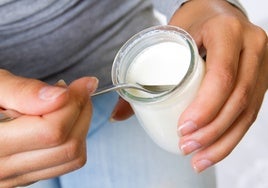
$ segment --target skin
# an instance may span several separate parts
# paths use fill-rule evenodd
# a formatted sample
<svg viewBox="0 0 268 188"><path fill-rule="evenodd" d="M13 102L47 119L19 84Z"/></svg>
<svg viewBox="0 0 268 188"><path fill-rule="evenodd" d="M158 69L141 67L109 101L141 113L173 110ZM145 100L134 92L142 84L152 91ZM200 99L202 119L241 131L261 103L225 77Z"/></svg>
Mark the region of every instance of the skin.
<svg viewBox="0 0 268 188"><path fill-rule="evenodd" d="M207 55L207 70L204 80L196 98L183 114L178 123L178 127L183 127L187 121L195 125L191 131L179 128L181 139L179 145L186 155L192 152L187 145L188 140L199 144L193 156L192 165L199 172L221 160L228 155L241 139L254 121L257 115L267 88L268 62L267 37L264 31L250 23L240 11L223 0L192 0L181 7L172 18L170 24L182 27L193 36L200 50L206 49ZM4 70L0 70L0 105L2 109L10 109L14 111L5 111L11 114L15 111L16 120L0 123L0 170L0 188L12 187L29 184L38 180L55 177L69 172L79 168L85 164L86 160L85 142L92 111L90 95L96 89L98 80L91 77L86 77L76 80L69 85L61 84L50 86L37 80L18 77ZM112 114L111 120L124 120L134 113L128 103L120 99ZM198 161L202 163L199 167Z"/></svg>
<svg viewBox="0 0 268 188"><path fill-rule="evenodd" d="M0 70L0 79L6 80L0 84L1 95L5 100L0 101L2 109L12 109L16 111L17 118L11 121L0 123L0 156L0 187L6 188L29 184L38 180L55 177L77 169L83 166L86 161L86 137L89 127L92 111L92 107L89 96L96 88L98 82L96 78L86 77L76 80L68 86L61 83L56 86L50 86L37 80L29 79L16 76L4 70Z"/></svg>
<svg viewBox="0 0 268 188"><path fill-rule="evenodd" d="M220 0L193 0L186 3L179 9L175 13L168 24L178 26L189 32L196 42L201 54L206 51L206 73L204 79L195 99L179 118L178 127L178 134L180 137L179 147L185 155L193 153L191 163L196 172L200 172L220 161L230 154L235 147L246 133L255 120L261 106L266 91L268 87L268 62L267 35L262 29L251 23L241 11L227 2ZM124 100L120 99L112 115L112 120L121 120L127 118L132 112L128 104Z"/></svg>

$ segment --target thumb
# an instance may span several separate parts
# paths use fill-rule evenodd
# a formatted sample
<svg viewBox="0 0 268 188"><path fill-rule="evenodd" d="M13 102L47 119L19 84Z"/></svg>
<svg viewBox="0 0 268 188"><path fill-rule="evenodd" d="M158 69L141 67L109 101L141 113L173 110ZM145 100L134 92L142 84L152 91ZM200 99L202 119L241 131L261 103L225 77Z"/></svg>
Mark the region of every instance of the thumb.
<svg viewBox="0 0 268 188"><path fill-rule="evenodd" d="M128 102L123 99L124 98L119 97L119 99L111 115L110 121L111 119L112 123L114 121L120 121L125 120L132 116L134 114L133 110Z"/></svg>
<svg viewBox="0 0 268 188"><path fill-rule="evenodd" d="M67 87L57 86L52 86L38 80L25 78L14 75L7 71L0 70L0 107L7 109L11 109L23 114L34 115L42 115L48 113L57 109L63 105L67 101L68 97Z"/></svg>

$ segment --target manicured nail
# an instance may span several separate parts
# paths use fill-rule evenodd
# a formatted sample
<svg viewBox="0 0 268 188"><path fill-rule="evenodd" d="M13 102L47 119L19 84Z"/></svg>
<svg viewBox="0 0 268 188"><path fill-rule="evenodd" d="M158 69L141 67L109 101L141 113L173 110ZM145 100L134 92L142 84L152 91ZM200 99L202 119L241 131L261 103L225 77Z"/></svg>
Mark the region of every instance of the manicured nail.
<svg viewBox="0 0 268 188"><path fill-rule="evenodd" d="M201 159L203 160L200 160L194 163L193 167L196 172L199 173L211 166L214 164L209 160L205 159Z"/></svg>
<svg viewBox="0 0 268 188"><path fill-rule="evenodd" d="M180 148L181 150L184 155L185 155L189 154L198 149L201 148L201 144L195 141L188 141L184 143L180 146Z"/></svg>
<svg viewBox="0 0 268 188"><path fill-rule="evenodd" d="M87 86L88 90L90 93L90 94L94 93L97 88L99 81L96 77L92 77Z"/></svg>
<svg viewBox="0 0 268 188"><path fill-rule="evenodd" d="M197 125L192 121L188 121L178 127L178 134L179 136L183 136L190 133L195 132L193 131L197 130Z"/></svg>
<svg viewBox="0 0 268 188"><path fill-rule="evenodd" d="M50 101L55 99L65 92L66 92L66 88L53 86L46 86L42 88L39 92L39 98L43 100Z"/></svg>

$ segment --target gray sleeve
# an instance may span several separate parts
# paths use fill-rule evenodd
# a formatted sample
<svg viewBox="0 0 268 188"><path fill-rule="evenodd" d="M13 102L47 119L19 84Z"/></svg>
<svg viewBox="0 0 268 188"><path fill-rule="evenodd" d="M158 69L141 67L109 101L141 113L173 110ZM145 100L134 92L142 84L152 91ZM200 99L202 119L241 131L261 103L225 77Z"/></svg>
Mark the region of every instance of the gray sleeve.
<svg viewBox="0 0 268 188"><path fill-rule="evenodd" d="M171 20L170 19L175 12L181 5L190 0L164 0L166 1L160 0L152 0L153 4L156 9L167 17L167 20ZM246 10L244 8L239 1L240 0L225 0L227 1L238 8L247 16Z"/></svg>
<svg viewBox="0 0 268 188"><path fill-rule="evenodd" d="M247 16L247 13L245 9L242 5L239 0L227 0L227 1L238 8Z"/></svg>
<svg viewBox="0 0 268 188"><path fill-rule="evenodd" d="M165 15L167 18L167 20L171 20L170 19L175 12L183 3L187 2L187 0L164 0L166 1L160 0L152 0L154 6L156 10L157 10L161 13Z"/></svg>

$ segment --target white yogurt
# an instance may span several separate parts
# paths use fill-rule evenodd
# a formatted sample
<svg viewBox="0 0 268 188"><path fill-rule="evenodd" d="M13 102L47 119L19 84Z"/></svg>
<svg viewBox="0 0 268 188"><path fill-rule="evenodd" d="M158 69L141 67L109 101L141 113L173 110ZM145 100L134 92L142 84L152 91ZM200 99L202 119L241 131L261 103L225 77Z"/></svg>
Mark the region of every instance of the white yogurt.
<svg viewBox="0 0 268 188"><path fill-rule="evenodd" d="M204 72L204 63L198 54L195 46L192 48L188 45L196 45L192 41L188 42L182 37L183 33L179 33L176 37L169 39L170 32L165 33L165 27L163 33L169 37L167 40L163 40L163 34L159 34L160 36L155 36L156 39L162 39L143 48L140 51L135 48L127 48L123 49L129 51L132 49L136 53L123 54L128 57L132 57L133 58L119 57L116 58L113 73L119 78L124 78L123 82L132 83L149 84L147 85L160 84L169 84L176 85L181 83L179 87L171 93L162 97L154 98L155 96L147 93L131 90L120 91L119 94L130 103L138 119L143 127L155 142L165 150L175 153L180 153L178 146L179 137L177 135L177 126L180 115L194 98L201 83ZM137 38L146 44L155 38L149 38L148 41L139 38ZM136 44L142 46L144 43L138 43ZM122 60L122 62L118 61L117 59Z"/></svg>
<svg viewBox="0 0 268 188"><path fill-rule="evenodd" d="M175 42L162 42L151 46L145 49L140 53L136 56L128 69L126 76L126 83L137 83L145 85L177 85L183 78L187 72L190 64L191 55L189 51L186 46L180 44ZM150 97L150 93L145 93L138 90L132 90L131 93L136 96L141 97Z"/></svg>
<svg viewBox="0 0 268 188"><path fill-rule="evenodd" d="M182 80L186 73L190 64L190 51L184 46L178 43L174 42L162 42L149 47L143 50L133 61L130 67L129 67L126 80L130 82L137 82L143 84L154 85L169 84L176 85Z"/></svg>

